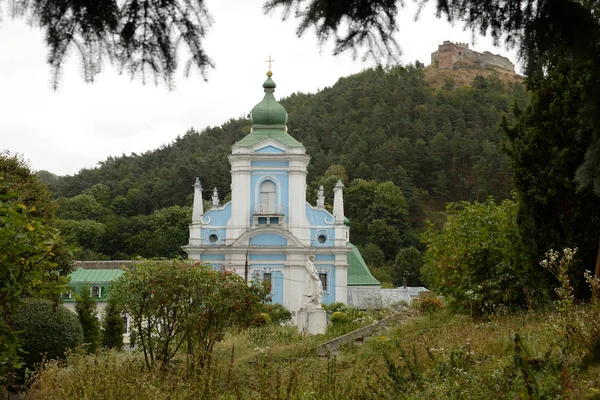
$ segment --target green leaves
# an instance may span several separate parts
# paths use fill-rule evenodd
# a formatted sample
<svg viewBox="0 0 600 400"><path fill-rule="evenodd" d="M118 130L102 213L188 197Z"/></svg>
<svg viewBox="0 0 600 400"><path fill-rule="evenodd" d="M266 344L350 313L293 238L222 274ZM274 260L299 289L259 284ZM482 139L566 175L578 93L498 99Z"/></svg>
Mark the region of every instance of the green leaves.
<svg viewBox="0 0 600 400"><path fill-rule="evenodd" d="M164 366L172 359L184 343L192 364L201 366L210 358L214 344L222 339L226 329L244 327L251 323L260 311L260 305L268 300L269 290L261 283L247 285L239 275L227 270L216 270L209 266L182 260L159 260L155 261L141 261L126 271L111 287L111 302L132 318L132 326L138 333L148 369L156 362Z"/></svg>
<svg viewBox="0 0 600 400"><path fill-rule="evenodd" d="M491 198L482 203L476 202L449 203L446 210L451 214L445 224L439 229L430 224L423 238L428 246L425 256L424 277L439 293L446 295L460 307L471 308L478 314L492 313L500 307L518 306L522 301L523 288L537 286L528 273L531 266L524 252L516 221L517 205L513 200L506 200L498 204Z"/></svg>
<svg viewBox="0 0 600 400"><path fill-rule="evenodd" d="M13 325L13 316L21 303L23 297L30 296L37 291L48 293L52 291L52 287L46 287L45 283L49 281L52 270L56 265L50 261L54 247L58 240L58 232L54 229L47 226L30 215L31 210L22 204L12 202L16 195L5 184L0 174L0 343L4 343L0 347L0 376L7 376L9 368L18 362L17 351L20 341Z"/></svg>

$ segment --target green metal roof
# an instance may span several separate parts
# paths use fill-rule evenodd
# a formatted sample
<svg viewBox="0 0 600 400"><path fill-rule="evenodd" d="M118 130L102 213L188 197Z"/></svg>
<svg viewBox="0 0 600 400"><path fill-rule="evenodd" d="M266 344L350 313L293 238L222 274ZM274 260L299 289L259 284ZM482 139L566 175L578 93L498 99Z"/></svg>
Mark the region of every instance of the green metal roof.
<svg viewBox="0 0 600 400"><path fill-rule="evenodd" d="M262 128L260 129L256 129L236 143L236 145L241 146L253 146L263 141L268 139L272 139L286 146L291 147L302 147L302 144L297 141L282 129L266 129Z"/></svg>
<svg viewBox="0 0 600 400"><path fill-rule="evenodd" d="M272 73L269 71L267 74L268 77L263 86L265 94L263 99L253 108L251 112L252 132L236 143L239 146L253 146L267 139L272 139L288 147L302 147L302 144L297 141L286 132L286 125L288 118L288 114L284 107L277 102L273 94L276 84L271 78Z"/></svg>
<svg viewBox="0 0 600 400"><path fill-rule="evenodd" d="M123 270L119 269L87 269L79 268L70 274L71 283L94 283L111 282L115 280L123 274Z"/></svg>
<svg viewBox="0 0 600 400"><path fill-rule="evenodd" d="M251 121L253 125L286 125L288 118L288 114L283 106L277 102L273 94L276 84L269 76L263 85L265 94L262 101L257 104L251 111Z"/></svg>
<svg viewBox="0 0 600 400"><path fill-rule="evenodd" d="M348 243L352 248L347 257L349 266L348 271L348 286L378 286L382 284L373 277L370 271L358 249L355 245Z"/></svg>

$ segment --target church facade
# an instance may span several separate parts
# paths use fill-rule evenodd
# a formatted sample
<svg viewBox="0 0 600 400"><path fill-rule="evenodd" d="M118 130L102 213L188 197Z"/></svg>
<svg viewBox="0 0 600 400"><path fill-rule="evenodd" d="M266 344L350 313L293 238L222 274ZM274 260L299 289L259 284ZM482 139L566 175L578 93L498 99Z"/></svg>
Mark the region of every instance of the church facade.
<svg viewBox="0 0 600 400"><path fill-rule="evenodd" d="M250 133L233 145L229 158L232 176L231 201L221 205L216 188L212 194L212 207L205 211L203 204L203 189L198 178L195 183L192 221L189 230L189 242L184 248L190 258L234 271L249 280L256 279L271 282L273 302L282 304L295 315L306 304L306 288L309 278L305 266L311 254L323 288L322 302L326 304L337 302L347 303L349 279L354 286L379 287L379 283L370 274L356 248L349 243L350 228L344 215L343 184L339 181L334 190L333 213L325 209L325 194L321 188L314 206L306 200L306 186L307 169L310 159L302 145L287 133L288 113L276 100L273 94L276 86L269 71L263 85L265 96L251 111L252 128Z"/></svg>

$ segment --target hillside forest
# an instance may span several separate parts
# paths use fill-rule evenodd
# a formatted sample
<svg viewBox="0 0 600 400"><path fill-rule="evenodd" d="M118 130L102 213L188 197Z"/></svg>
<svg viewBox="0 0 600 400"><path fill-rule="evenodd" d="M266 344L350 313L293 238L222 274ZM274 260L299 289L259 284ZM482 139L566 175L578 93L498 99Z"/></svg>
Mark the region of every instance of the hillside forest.
<svg viewBox="0 0 600 400"><path fill-rule="evenodd" d="M411 66L370 69L349 77L341 78L337 83L314 94L296 93L279 101L289 113L289 133L303 144L311 158L308 174L308 201L315 203L318 186L324 185L328 204L333 200L333 184L340 178L346 184L346 213L351 221L353 242L362 248L365 256L373 267L380 267L395 260L398 249L412 246L422 249L419 237L427 217L434 218L448 201L487 199L488 195L503 200L511 194L511 173L508 159L502 148L507 139L498 122L502 115L510 116L513 103L526 104L526 91L520 83L503 83L497 75L486 77L474 74L471 86L455 87L450 78L443 87L434 89L425 81L423 69ZM49 186L58 203L58 227L77 248L76 256L80 259L129 259L135 257L172 257L184 254L179 247L187 243L187 226L191 216L192 185L197 175L203 183L205 201L211 197L213 188L217 188L222 200L230 196L230 179L228 157L232 145L250 131L250 120L232 119L220 126L199 131L191 129L170 144L146 153L110 157L95 168L82 170L75 175L58 177L42 170L38 174Z"/></svg>
<svg viewBox="0 0 600 400"><path fill-rule="evenodd" d="M548 160L527 156L526 151L542 154L544 149L530 149L522 139L530 131L522 117L523 111L530 104L525 86L514 78L508 80L485 68L460 71L463 82L465 73L473 75L469 85L459 85L446 73L442 85L433 71L414 65L369 69L352 76L341 78L332 86L313 94L296 93L279 101L289 113L288 132L304 145L311 158L308 173L308 201L315 204L318 187L324 185L327 205L331 207L334 183L340 178L345 184L345 207L351 226L351 241L358 246L376 277L387 285L422 285L425 277L420 272L425 248L434 244L433 235L423 235L428 229L426 221L437 227L463 206L454 205L446 211L446 203L498 201L522 202L511 209L509 217L525 221L523 197L528 189L526 180L513 179L513 174L526 163L548 166ZM185 256L180 247L187 243L194 181L197 176L202 180L206 208L215 187L223 203L230 198L230 179L228 157L232 145L251 131L249 118L230 119L219 127L208 127L201 131L190 129L170 144L146 153L110 157L95 168L82 170L73 176L56 176L44 170L37 175L48 184L58 204L56 226L75 247L75 258L82 260L120 259ZM523 263L534 265L551 246L579 244L585 229L563 241L564 235L552 235L552 225L563 221L567 232L588 215L559 196L554 201L565 204L550 226L546 236L534 244L535 251ZM573 174L584 147L572 150L559 173ZM568 128L561 130L566 137L549 140L548 146L567 146ZM591 244L583 257L594 260L596 235L588 235ZM564 189L566 197L576 192L572 184ZM544 197L541 193L531 193L534 199ZM539 188L543 193L555 188Z"/></svg>

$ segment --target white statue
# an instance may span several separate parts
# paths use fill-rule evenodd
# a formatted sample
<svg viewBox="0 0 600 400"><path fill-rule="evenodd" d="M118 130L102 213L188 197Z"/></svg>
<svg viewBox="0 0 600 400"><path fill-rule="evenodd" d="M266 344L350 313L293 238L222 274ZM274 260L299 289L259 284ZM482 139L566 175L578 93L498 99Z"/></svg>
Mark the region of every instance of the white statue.
<svg viewBox="0 0 600 400"><path fill-rule="evenodd" d="M309 279L308 283L305 289L305 295L307 298L306 307L320 307L322 299L323 294L322 283L320 279L317 271L314 264L315 256L311 255L304 265L308 273Z"/></svg>

